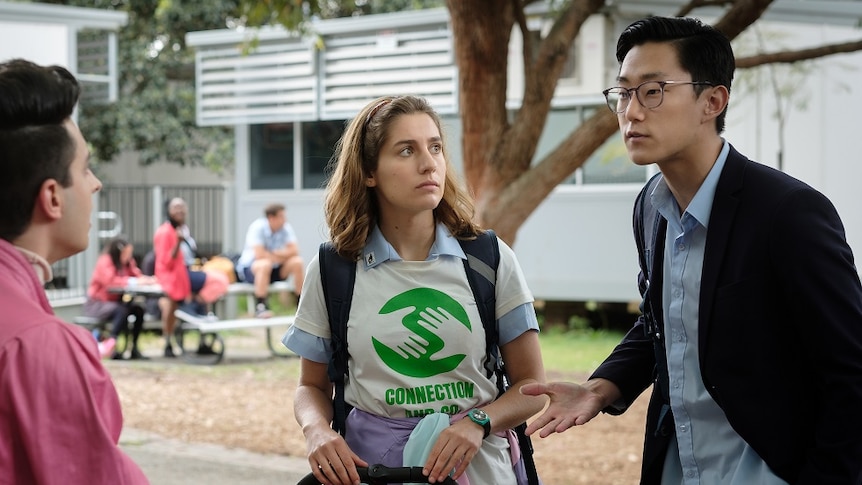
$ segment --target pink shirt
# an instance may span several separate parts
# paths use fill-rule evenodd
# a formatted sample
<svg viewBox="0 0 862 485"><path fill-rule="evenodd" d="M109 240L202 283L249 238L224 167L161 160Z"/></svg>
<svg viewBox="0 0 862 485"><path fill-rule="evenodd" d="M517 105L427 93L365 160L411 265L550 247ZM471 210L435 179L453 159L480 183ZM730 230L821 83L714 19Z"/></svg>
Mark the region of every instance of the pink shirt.
<svg viewBox="0 0 862 485"><path fill-rule="evenodd" d="M108 373L101 364L95 340L85 329L65 322L55 316L34 269L24 256L5 240L0 240L0 392L0 484L149 484L141 469L117 446L123 422L118 394Z"/></svg>
<svg viewBox="0 0 862 485"><path fill-rule="evenodd" d="M98 258L93 272L88 290L88 297L93 300L104 301L115 301L119 300L121 295L117 294L111 294L107 291L109 287L119 287L126 286L129 277L137 277L142 276L142 273L135 263L134 259L130 259L129 264L118 271L113 262L109 254L103 253Z"/></svg>

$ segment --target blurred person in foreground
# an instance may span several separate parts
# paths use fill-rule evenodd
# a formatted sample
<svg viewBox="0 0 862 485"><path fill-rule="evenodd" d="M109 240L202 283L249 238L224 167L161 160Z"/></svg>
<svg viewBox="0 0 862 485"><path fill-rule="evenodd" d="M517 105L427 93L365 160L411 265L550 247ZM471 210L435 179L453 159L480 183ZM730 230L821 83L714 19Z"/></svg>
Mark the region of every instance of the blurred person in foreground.
<svg viewBox="0 0 862 485"><path fill-rule="evenodd" d="M616 113L629 156L636 165L657 164L662 173L645 187L635 204L634 219L641 266L638 282L643 301L643 314L612 353L583 385L564 383L524 386L522 393L550 395L550 407L527 428L544 436L586 423L601 411L616 415L626 410L647 387L653 387L646 424L641 484L862 484L862 312L862 288L838 213L829 200L813 188L781 172L747 159L722 138L735 62L730 43L722 33L696 19L651 17L634 22L623 31L617 45L618 85L605 91L609 108Z"/></svg>
<svg viewBox="0 0 862 485"><path fill-rule="evenodd" d="M102 185L89 168L89 153L84 138L71 117L81 89L76 80L66 69L56 66L45 67L18 59L0 63L0 208L0 307L4 311L0 321L0 483L29 484L148 484L140 468L117 446L123 422L118 394L100 358L95 340L86 329L65 322L55 315L42 286L52 279L51 264L87 248L93 195Z"/></svg>

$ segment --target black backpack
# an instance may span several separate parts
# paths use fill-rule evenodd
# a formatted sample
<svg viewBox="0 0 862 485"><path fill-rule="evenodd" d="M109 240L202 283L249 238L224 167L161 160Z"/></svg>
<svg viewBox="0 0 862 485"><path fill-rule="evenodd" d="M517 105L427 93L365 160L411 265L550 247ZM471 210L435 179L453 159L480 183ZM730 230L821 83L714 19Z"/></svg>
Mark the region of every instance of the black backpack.
<svg viewBox="0 0 862 485"><path fill-rule="evenodd" d="M324 242L319 249L319 260L322 285L328 313L331 333L332 356L328 368L328 375L335 388L333 400L333 429L344 436L347 415L350 409L344 398L344 381L348 372L347 325L352 300L356 271L356 262L347 260L339 256L330 242ZM506 391L508 384L498 344L499 333L495 316L495 294L496 274L500 258L499 247L496 234L488 229L474 240L459 242L467 257L464 263L467 278L478 307L486 338L487 378L495 377L499 395ZM530 438L525 434L526 422L515 428L530 485L539 485Z"/></svg>

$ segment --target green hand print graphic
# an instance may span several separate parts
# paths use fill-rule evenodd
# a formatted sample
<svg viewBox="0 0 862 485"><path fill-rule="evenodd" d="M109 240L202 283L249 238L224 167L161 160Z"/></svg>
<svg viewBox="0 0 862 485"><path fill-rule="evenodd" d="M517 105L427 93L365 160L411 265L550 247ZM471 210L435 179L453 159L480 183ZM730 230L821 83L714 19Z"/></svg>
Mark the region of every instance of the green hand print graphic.
<svg viewBox="0 0 862 485"><path fill-rule="evenodd" d="M451 371L457 367L466 356L461 353L433 360L434 355L444 348L445 343L437 334L440 327L457 322L471 330L469 319L463 307L454 299L442 292L428 288L416 288L397 295L388 301L381 309L379 313L386 314L413 307L413 311L401 319L404 327L414 332L409 341L398 345L396 350L389 347L372 337L373 345L378 355L388 367L401 374L412 377L427 377Z"/></svg>

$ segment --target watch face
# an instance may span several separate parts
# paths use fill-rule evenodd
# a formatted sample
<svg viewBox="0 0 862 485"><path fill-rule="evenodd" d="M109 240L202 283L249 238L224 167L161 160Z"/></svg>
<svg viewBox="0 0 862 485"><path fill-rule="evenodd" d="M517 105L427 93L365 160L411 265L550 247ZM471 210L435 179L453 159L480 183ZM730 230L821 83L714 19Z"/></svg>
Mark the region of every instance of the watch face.
<svg viewBox="0 0 862 485"><path fill-rule="evenodd" d="M479 421L483 421L487 419L488 419L488 417L486 413L482 410L478 409L475 409L471 410L471 416L477 420Z"/></svg>

